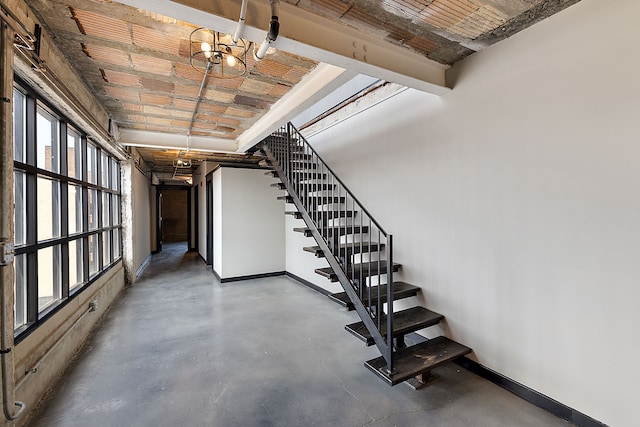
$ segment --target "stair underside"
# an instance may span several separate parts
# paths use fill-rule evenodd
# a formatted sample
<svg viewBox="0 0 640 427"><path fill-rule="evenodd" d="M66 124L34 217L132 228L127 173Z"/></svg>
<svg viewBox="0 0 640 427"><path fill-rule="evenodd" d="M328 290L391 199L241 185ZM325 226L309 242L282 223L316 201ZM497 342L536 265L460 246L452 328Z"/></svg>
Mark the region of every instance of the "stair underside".
<svg viewBox="0 0 640 427"><path fill-rule="evenodd" d="M444 336L442 336L402 349L396 352L394 361L396 374L388 374L386 371L386 362L383 356L365 362L365 366L390 385L395 385L406 380L427 372L443 364L454 360L470 353L471 349Z"/></svg>
<svg viewBox="0 0 640 427"><path fill-rule="evenodd" d="M398 300L415 296L419 292L420 288L405 282L398 281L393 283L393 296L394 300ZM354 306L345 291L339 293L335 293L328 296L331 300L339 304L344 307L349 311L354 310ZM377 304L378 296L378 286L373 286L371 289L371 305ZM380 296L383 303L387 301L386 285L384 285L380 290L381 294ZM365 295L362 300L364 305L368 305L368 295Z"/></svg>
<svg viewBox="0 0 640 427"><path fill-rule="evenodd" d="M345 272L346 276L349 278L353 278L358 279L371 276L386 274L388 269L387 262L383 261L377 262L378 261L369 263L349 265ZM315 272L329 279L333 282L339 281L337 276L331 267L317 268ZM393 267L394 272L398 271L401 265L394 262Z"/></svg>
<svg viewBox="0 0 640 427"><path fill-rule="evenodd" d="M402 336L412 332L432 326L440 322L445 316L422 307L418 306L393 313L394 324L393 325L393 337ZM346 330L358 338L365 342L368 347L376 343L362 321L344 326ZM382 335L386 337L387 331L386 316L382 319L380 331Z"/></svg>

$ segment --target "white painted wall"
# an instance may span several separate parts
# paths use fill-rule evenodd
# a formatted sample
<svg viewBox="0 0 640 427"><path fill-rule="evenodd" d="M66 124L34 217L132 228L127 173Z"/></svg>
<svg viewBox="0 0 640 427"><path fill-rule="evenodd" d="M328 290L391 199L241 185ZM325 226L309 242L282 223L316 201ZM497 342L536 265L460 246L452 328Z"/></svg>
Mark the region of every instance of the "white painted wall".
<svg viewBox="0 0 640 427"><path fill-rule="evenodd" d="M423 288L424 304L447 316L444 332L474 349L474 357L482 364L611 426L637 426L635 405L640 369L633 359L640 349L640 285L640 144L638 57L640 2L633 0L608 1L586 0L458 64L451 72L455 90L439 99L410 89L312 138L311 142L394 237L397 261L404 265L400 278ZM288 251L287 268L302 262Z"/></svg>
<svg viewBox="0 0 640 427"><path fill-rule="evenodd" d="M132 186L133 208L133 225L132 229L133 235L134 271L137 271L151 253L151 186L148 180L142 172L135 167L132 167Z"/></svg>
<svg viewBox="0 0 640 427"><path fill-rule="evenodd" d="M264 170L254 169L226 168L223 167L214 172L214 219L217 223L214 227L214 269L222 279L251 275L285 271L284 203L276 198L283 193L269 186L273 181L264 175Z"/></svg>
<svg viewBox="0 0 640 427"><path fill-rule="evenodd" d="M318 245L313 237L306 237L301 233L292 231L294 228L305 227L305 222L301 219L295 219L292 215L287 215L285 221L286 255L286 271L315 285L334 293L344 291L338 282L333 283L324 277L320 276L314 272L315 269L329 266L325 258L316 258L314 254L304 251L304 247ZM286 210L295 210L294 205L288 204Z"/></svg>
<svg viewBox="0 0 640 427"><path fill-rule="evenodd" d="M213 270L220 276L223 272L222 256L223 254L223 235L225 231L223 227L222 184L222 170L218 169L213 173L212 178L213 216Z"/></svg>

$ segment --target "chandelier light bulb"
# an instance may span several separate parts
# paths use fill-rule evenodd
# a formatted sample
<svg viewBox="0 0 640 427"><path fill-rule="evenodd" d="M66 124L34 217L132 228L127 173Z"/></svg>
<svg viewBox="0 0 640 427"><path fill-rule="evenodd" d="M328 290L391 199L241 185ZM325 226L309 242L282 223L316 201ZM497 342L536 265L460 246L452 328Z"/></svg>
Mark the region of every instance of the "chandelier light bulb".
<svg viewBox="0 0 640 427"><path fill-rule="evenodd" d="M231 55L227 55L226 61L227 63L230 67L234 67L237 63L235 56Z"/></svg>
<svg viewBox="0 0 640 427"><path fill-rule="evenodd" d="M212 45L205 41L201 43L201 49L203 52L206 58L210 58L212 54Z"/></svg>

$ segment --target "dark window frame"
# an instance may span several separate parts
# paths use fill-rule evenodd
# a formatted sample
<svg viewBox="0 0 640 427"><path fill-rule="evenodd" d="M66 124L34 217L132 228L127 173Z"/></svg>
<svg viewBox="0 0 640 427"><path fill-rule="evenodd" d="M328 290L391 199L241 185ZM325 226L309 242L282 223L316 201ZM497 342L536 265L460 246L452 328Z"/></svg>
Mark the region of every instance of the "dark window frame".
<svg viewBox="0 0 640 427"><path fill-rule="evenodd" d="M24 96L24 110L21 110L19 119L24 121L24 149L22 161L14 160L14 171L18 170L24 173L25 181L26 238L24 243L15 247L15 256L24 256L26 265L25 272L27 282L25 323L14 328L15 343L20 342L116 265L122 258L122 217L119 211L116 222L112 222L114 216L111 212L109 224L105 226L102 220L102 205L105 193L109 193L108 201L117 197L120 202L117 211L121 206L121 184L118 178L116 189L112 188L112 174L121 172L120 162L96 141L90 141L96 147L95 184L87 181L87 152L88 138L81 128L69 120L53 105L29 87L30 86L17 77L13 87ZM59 181L59 210L51 212L53 216L59 215L60 227L60 237L37 241L37 176ZM58 172L37 167L37 112L40 107L58 119ZM38 251L46 248L60 246L60 252L52 267L60 273L61 281L60 298L42 310L38 309ZM82 196L82 221L80 232L69 233L69 214L68 209L69 185L75 185L80 188ZM82 266L83 282L70 289L69 245L70 241L76 241L82 246L82 260L77 260ZM81 157L81 170L75 173L76 177L69 177L68 129L80 136L77 142ZM88 230L88 189L96 190L98 211L97 220L98 228ZM94 236L98 243L98 273L89 276L89 236ZM103 233L109 233L111 240L109 262L104 264L103 244L102 240ZM103 152L107 157L106 183L102 178L101 170ZM120 243L119 255L115 256L113 242L114 234Z"/></svg>

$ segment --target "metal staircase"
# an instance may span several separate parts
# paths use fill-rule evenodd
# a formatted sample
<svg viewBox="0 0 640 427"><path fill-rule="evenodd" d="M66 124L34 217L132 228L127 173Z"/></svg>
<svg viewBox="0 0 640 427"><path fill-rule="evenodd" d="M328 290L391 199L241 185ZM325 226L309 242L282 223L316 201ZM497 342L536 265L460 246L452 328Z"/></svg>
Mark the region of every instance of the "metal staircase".
<svg viewBox="0 0 640 427"><path fill-rule="evenodd" d="M416 295L419 291L418 287L394 280L394 275L402 266L393 261L393 239L372 216L327 165L290 122L261 142L261 148L273 170L268 172L281 181L272 185L288 192L281 199L295 206L295 210L286 212L305 221L306 227L295 230L315 239L316 245L303 248L319 257L325 257L330 267L316 269L316 273L342 285L344 292L330 295L330 298L348 309L356 311L362 321L344 327L368 345L376 345L382 356L364 363L367 367L391 385L416 377L423 381L435 367L470 353L471 349L443 336L410 346L405 345L405 335L439 323L445 317L420 306L394 312L394 301Z"/></svg>

